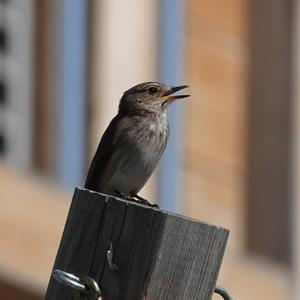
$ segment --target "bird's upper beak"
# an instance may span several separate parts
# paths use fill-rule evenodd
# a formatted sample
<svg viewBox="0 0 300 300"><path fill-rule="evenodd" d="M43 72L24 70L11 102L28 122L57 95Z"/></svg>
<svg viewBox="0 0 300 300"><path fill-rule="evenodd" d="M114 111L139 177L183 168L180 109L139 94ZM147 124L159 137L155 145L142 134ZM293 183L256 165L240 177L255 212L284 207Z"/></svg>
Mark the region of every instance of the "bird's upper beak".
<svg viewBox="0 0 300 300"><path fill-rule="evenodd" d="M188 85L181 85L183 86L171 87L170 90L163 95L163 99L165 99L167 101L173 101L177 99L185 98L191 96L189 95L171 95L178 91L188 87Z"/></svg>

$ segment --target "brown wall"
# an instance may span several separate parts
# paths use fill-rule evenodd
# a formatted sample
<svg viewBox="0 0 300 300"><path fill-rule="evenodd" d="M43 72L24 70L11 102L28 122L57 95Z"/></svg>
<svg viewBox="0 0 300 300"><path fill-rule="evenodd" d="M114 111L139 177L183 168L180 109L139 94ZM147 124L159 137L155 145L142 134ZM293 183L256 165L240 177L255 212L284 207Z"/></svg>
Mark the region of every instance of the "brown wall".
<svg viewBox="0 0 300 300"><path fill-rule="evenodd" d="M292 130L292 120L291 81L292 73L291 56L293 13L293 0L253 0L251 7L251 27L250 44L251 60L250 95L251 103L249 111L250 120L249 165L249 185L248 208L249 221L247 243L249 249L253 252L262 254L277 261L281 261L287 264L291 262L291 205L291 169L293 164L291 156Z"/></svg>
<svg viewBox="0 0 300 300"><path fill-rule="evenodd" d="M44 298L40 295L38 295L33 292L28 290L28 289L15 286L10 283L0 281L0 291L1 299L18 300L41 300Z"/></svg>
<svg viewBox="0 0 300 300"><path fill-rule="evenodd" d="M55 75L57 64L56 60L57 58L57 30L56 17L57 12L56 1L35 0L35 18L34 23L35 27L34 52L34 96L34 122L33 127L34 133L33 162L35 170L43 174L54 176L55 146L55 140L54 133L56 124L55 113L56 106L55 105L55 82L56 80Z"/></svg>
<svg viewBox="0 0 300 300"><path fill-rule="evenodd" d="M206 0L189 0L187 7L186 18L187 22L186 35L186 55L187 67L186 71L187 79L192 88L192 97L187 106L186 119L186 153L185 174L187 198L185 202L186 213L190 216L203 219L230 228L233 232L231 238L230 245L243 243L244 222L243 209L246 197L246 188L245 184L247 173L246 151L247 147L247 115L248 101L247 97L248 81L248 61L249 57L248 46L248 0L232 0L228 1Z"/></svg>

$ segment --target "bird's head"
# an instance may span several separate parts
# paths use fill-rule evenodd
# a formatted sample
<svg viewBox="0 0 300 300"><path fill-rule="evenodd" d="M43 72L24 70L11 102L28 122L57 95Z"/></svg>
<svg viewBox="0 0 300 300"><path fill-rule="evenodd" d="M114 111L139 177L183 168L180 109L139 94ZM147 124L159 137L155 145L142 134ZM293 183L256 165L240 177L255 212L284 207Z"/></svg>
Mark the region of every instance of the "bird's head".
<svg viewBox="0 0 300 300"><path fill-rule="evenodd" d="M120 101L119 107L119 111L134 112L132 113L144 111L154 113L160 113L166 110L167 106L175 100L185 98L190 95L173 95L178 91L188 87L187 85L172 87L161 83L155 82L145 82L147 83L142 83L135 86L126 91Z"/></svg>

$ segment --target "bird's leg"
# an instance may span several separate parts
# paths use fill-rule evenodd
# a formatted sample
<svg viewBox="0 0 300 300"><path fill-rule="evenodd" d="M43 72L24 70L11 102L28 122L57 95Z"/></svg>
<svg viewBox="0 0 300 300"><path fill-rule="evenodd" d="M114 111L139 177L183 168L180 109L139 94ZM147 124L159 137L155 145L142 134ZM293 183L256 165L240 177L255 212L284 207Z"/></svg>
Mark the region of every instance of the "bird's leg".
<svg viewBox="0 0 300 300"><path fill-rule="evenodd" d="M117 196L125 200L131 201L135 201L134 197L130 195L127 195L123 193L116 190L115 193L116 191Z"/></svg>
<svg viewBox="0 0 300 300"><path fill-rule="evenodd" d="M146 205L153 207L159 208L159 206L157 204L153 204L148 201L148 200L143 198L143 197L140 196L135 193L131 193L131 196L136 199L143 204Z"/></svg>
<svg viewBox="0 0 300 300"><path fill-rule="evenodd" d="M132 202L141 203L148 206L159 208L160 207L156 204L153 204L151 203L147 200L143 198L135 193L131 193L130 195L127 195L123 193L116 190L115 189L115 194L116 192L117 196L125 200L132 201Z"/></svg>
<svg viewBox="0 0 300 300"><path fill-rule="evenodd" d="M140 200L135 199L135 197L134 196L125 194L116 190L115 189L115 194L116 192L117 196L125 200L134 202L139 203L140 203Z"/></svg>

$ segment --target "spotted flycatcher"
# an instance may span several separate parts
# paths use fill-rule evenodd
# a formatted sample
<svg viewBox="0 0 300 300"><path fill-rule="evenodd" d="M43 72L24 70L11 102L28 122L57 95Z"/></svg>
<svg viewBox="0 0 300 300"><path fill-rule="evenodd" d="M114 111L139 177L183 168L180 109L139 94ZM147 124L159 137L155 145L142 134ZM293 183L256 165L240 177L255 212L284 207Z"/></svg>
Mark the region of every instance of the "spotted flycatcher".
<svg viewBox="0 0 300 300"><path fill-rule="evenodd" d="M135 86L125 92L120 100L118 113L113 119L106 130L100 142L95 155L93 159L86 179L85 188L96 191L125 198L126 199L139 201L143 203L149 203L137 194L145 184L154 170L162 154L165 149L169 134L169 127L167 117L167 108L170 103L177 99L188 97L190 95L172 95L176 92L187 87L186 85L182 86L172 87L156 82L146 82Z"/></svg>

